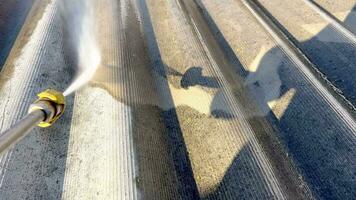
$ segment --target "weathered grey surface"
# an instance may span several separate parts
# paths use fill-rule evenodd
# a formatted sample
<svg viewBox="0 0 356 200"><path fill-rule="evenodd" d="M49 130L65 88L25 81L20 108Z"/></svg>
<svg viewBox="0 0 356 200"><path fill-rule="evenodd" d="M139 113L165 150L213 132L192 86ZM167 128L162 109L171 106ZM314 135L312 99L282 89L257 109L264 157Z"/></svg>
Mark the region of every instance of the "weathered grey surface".
<svg viewBox="0 0 356 200"><path fill-rule="evenodd" d="M315 2L319 4L319 5L330 13L339 20L343 22L347 28L351 30L354 34L356 33L356 29L355 25L356 21L356 2L353 0L336 1L330 0L316 0Z"/></svg>
<svg viewBox="0 0 356 200"><path fill-rule="evenodd" d="M58 0L35 1L0 74L0 132L7 129L25 114L36 93L50 87L64 91L75 77L79 57L75 44L78 36L70 33L81 29L85 19L79 16L86 9L92 9L94 29L88 29L95 38L101 54L101 61L95 74L85 86L68 97L66 114L53 126L47 129L35 129L0 160L0 199L314 199L351 199L356 195L355 160L356 125L353 112L328 84L288 51L281 40L258 21L244 1L234 0L91 0L92 7L74 5L70 7L79 13L75 21L68 21L71 15L62 14ZM355 82L355 45L333 28L303 1L261 0L262 5L271 13L301 50L350 102L354 104ZM319 0L318 3L353 30L352 2L334 4ZM75 30L67 27L74 22L79 24ZM347 16L338 12L348 12Z"/></svg>
<svg viewBox="0 0 356 200"><path fill-rule="evenodd" d="M297 41L297 43L302 50L307 54L310 59L322 73L328 77L332 84L336 86L347 99L355 106L356 104L356 92L354 89L356 86L356 81L354 78L356 74L356 59L354 55L356 54L356 36L351 33L352 37L347 37L339 28L334 26L317 12L310 7L306 2L309 0L287 2L283 1L267 1L261 0L262 3L282 26L290 32L290 37ZM341 20L347 24L354 24L353 13L349 10L345 10ZM338 7L337 4L333 7Z"/></svg>
<svg viewBox="0 0 356 200"><path fill-rule="evenodd" d="M59 90L63 90L69 82L71 77L71 71L65 63L62 51L62 31L56 6L52 3L43 1L36 2L1 72L0 85L0 107L2 115L0 128L2 132L8 128L27 113L28 105L36 99L35 94L47 88L54 88ZM1 180L0 195L2 199L56 199L60 198L63 185L67 147L71 117L72 97L67 98L68 105L67 111L63 117L57 124L50 128L46 129L35 129L24 139L11 150L1 156L0 168Z"/></svg>

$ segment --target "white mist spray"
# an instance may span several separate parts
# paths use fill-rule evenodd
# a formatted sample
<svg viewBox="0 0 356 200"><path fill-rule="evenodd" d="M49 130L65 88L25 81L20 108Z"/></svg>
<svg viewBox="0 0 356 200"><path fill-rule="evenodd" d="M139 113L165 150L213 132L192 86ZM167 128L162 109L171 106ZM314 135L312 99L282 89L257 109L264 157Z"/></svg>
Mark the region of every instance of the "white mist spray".
<svg viewBox="0 0 356 200"><path fill-rule="evenodd" d="M81 87L88 82L92 78L101 62L101 58L100 51L98 47L96 38L95 13L95 0L78 0L74 1L70 0L61 0L60 3L60 8L61 14L66 26L69 39L71 46L76 54L78 71L75 78L73 81L64 92L65 97Z"/></svg>

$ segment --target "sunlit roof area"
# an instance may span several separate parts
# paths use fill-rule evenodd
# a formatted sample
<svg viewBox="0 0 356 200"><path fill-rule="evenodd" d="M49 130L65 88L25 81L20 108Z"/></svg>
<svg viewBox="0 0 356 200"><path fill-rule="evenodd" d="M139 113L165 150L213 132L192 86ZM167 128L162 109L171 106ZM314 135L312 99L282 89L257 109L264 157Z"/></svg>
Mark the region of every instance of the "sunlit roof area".
<svg viewBox="0 0 356 200"><path fill-rule="evenodd" d="M109 0L0 0L0 200L35 199L64 199L68 200L107 199L189 200L282 199L356 199L356 0Z"/></svg>

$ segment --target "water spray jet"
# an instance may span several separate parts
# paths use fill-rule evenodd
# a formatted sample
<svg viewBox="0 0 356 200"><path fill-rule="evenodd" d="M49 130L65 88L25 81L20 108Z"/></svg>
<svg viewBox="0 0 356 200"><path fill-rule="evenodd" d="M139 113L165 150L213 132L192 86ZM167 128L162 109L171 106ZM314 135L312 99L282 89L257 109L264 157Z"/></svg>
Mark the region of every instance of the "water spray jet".
<svg viewBox="0 0 356 200"><path fill-rule="evenodd" d="M74 57L78 58L78 63L76 63L77 71L76 77L63 93L52 89L48 89L38 94L38 98L34 103L30 105L28 113L24 118L9 129L0 135L0 153L4 152L24 137L36 126L43 127L51 126L63 113L65 108L65 96L67 96L74 92L89 82L94 75L101 62L101 54L96 40L95 15L95 0L81 0L73 2L69 0L63 0L58 4L61 15L65 25L64 27L68 32L68 36L70 43L70 47L74 49L75 54Z"/></svg>
<svg viewBox="0 0 356 200"><path fill-rule="evenodd" d="M27 115L23 119L6 131L0 135L0 153L4 152L23 138L35 127L38 126L43 128L51 126L63 113L65 109L65 98L62 92L57 91L53 89L47 89L37 95L38 99L34 103L30 105Z"/></svg>

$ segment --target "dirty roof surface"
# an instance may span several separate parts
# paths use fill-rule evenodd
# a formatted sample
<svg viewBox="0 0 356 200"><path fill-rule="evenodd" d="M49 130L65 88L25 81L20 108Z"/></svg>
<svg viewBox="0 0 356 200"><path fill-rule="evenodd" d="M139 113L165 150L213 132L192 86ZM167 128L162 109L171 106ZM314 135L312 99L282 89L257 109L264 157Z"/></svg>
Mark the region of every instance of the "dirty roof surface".
<svg viewBox="0 0 356 200"><path fill-rule="evenodd" d="M87 31L84 37L93 37L100 54L100 63L85 85L67 97L67 108L61 119L51 127L44 129L36 128L8 152L0 156L0 199L242 199L353 199L356 195L356 123L355 119L356 91L356 2L352 0L333 1L329 0L298 0L294 1L272 0L92 0L73 5L75 16L63 11L72 1L35 0L22 4L16 1L0 3L0 133L9 128L26 114L28 107L36 98L36 93L52 87L63 92L82 72L83 58L91 59L91 45L78 48L84 39L74 30ZM87 18L81 18L80 13L90 13L90 25L96 28L86 29Z"/></svg>

